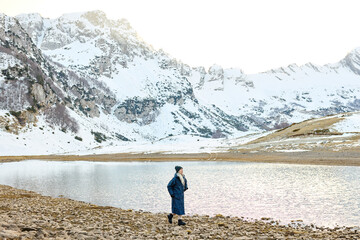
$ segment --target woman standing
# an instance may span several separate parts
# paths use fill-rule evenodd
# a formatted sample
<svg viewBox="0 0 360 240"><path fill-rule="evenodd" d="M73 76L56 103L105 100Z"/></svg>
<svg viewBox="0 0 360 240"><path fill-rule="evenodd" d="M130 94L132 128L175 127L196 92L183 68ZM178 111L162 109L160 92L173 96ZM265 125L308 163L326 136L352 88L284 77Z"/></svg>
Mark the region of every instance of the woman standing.
<svg viewBox="0 0 360 240"><path fill-rule="evenodd" d="M185 214L184 205L184 192L188 189L187 185L187 181L184 174L183 173L183 169L180 165L175 167L176 172L175 175L170 181L167 186L170 195L172 199L172 211L173 212L168 215L168 219L169 223L172 223L172 219L174 215L178 215L178 224L179 226L184 225L186 225L186 223L182 221L181 216Z"/></svg>

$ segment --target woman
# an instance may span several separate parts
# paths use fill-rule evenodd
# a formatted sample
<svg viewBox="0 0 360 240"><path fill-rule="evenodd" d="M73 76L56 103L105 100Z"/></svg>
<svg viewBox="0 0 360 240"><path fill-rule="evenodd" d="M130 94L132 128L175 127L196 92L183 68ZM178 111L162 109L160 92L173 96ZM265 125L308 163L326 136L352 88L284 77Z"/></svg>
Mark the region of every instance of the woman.
<svg viewBox="0 0 360 240"><path fill-rule="evenodd" d="M179 226L184 225L186 225L186 223L182 221L181 216L185 214L184 205L184 192L188 189L187 185L187 181L184 174L183 173L183 169L180 165L175 167L176 172L174 177L170 181L167 186L169 193L172 198L172 211L173 212L168 215L168 220L172 225L172 219L174 215L178 215L178 224Z"/></svg>

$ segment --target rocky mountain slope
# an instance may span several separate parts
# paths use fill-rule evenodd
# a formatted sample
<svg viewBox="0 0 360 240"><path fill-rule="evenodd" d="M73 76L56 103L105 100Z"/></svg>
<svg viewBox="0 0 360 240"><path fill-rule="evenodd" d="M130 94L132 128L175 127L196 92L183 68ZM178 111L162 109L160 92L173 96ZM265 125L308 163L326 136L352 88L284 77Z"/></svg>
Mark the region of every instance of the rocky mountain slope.
<svg viewBox="0 0 360 240"><path fill-rule="evenodd" d="M56 19L43 18L38 14L24 14L14 18L0 14L0 138L7 142L7 146L0 150L2 155L14 153L14 149L36 154L41 149L47 149L41 153L49 153L87 150L106 145L123 146L129 141L151 142L174 137L180 139L185 135L209 138L231 138L268 130L281 128L307 119L336 113L360 110L359 88L360 72L360 49L355 49L338 63L319 66L310 63L303 66L293 65L254 75L246 75L239 69L224 69L220 66L214 65L207 70L202 67L191 67L144 42L126 20L110 20L101 10L82 13L66 14Z"/></svg>

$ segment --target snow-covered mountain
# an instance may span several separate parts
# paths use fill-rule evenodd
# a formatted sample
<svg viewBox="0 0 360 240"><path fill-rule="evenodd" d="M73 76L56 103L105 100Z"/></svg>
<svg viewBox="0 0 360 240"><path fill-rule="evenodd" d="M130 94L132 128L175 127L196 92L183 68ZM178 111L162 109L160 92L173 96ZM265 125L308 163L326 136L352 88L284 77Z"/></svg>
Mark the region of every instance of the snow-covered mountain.
<svg viewBox="0 0 360 240"><path fill-rule="evenodd" d="M104 144L121 145L123 141L153 141L173 136L192 135L211 138L240 136L248 133L279 128L307 119L336 113L360 110L359 88L360 72L360 49L356 49L338 63L321 66L316 66L310 63L303 66L291 65L259 74L247 75L239 69L224 69L220 66L215 65L206 70L202 67L191 67L144 42L126 20L110 20L100 11L66 14L56 19L43 18L38 14L23 14L14 18L0 14L0 110L0 138L14 139L12 144L17 144L18 136L27 135L29 139L32 135L52 133L48 136L37 140L40 145L47 146L54 134L60 140L51 144L53 152L82 150Z"/></svg>
<svg viewBox="0 0 360 240"><path fill-rule="evenodd" d="M338 63L319 66L309 63L302 66L298 66L294 64L284 67L257 74L249 75L243 75L239 77L234 76L235 69L222 69L218 66L215 70L209 69L217 72L218 78L201 80L196 76L190 79L194 86L194 94L198 99L205 100L209 103L217 106L228 114L239 115L245 115L257 121L264 129L268 129L283 127L293 123L302 121L306 119L319 117L342 112L358 111L360 107L360 48L354 50ZM211 93L211 98L207 97Z"/></svg>

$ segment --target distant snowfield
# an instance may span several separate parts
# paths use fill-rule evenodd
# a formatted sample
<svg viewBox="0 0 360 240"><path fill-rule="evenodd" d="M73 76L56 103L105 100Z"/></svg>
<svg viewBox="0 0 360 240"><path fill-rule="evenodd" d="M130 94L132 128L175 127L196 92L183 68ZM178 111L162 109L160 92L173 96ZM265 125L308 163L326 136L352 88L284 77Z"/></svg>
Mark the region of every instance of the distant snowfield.
<svg viewBox="0 0 360 240"><path fill-rule="evenodd" d="M40 117L37 124L21 130L18 135L10 133L4 131L0 131L0 156L44 155L58 154L65 155L113 154L118 153L153 153L157 152L168 153L191 153L214 152L220 152L225 151L231 147L251 141L267 133L250 134L247 132L242 136L231 139L210 139L187 135L167 137L161 140L151 142L147 141L140 141L130 142L110 139L101 143L94 141L94 137L90 131L97 131L102 128L94 129L92 124L85 119L77 119L80 125L80 129L77 134L69 133L65 133L56 128L49 127L43 117ZM0 117L9 112L1 110ZM82 137L81 141L74 139L78 136ZM109 121L109 119L103 119L103 121Z"/></svg>
<svg viewBox="0 0 360 240"><path fill-rule="evenodd" d="M135 154L140 153L162 153L166 154L197 153L208 153L225 152L230 148L238 145L247 143L263 135L264 134L252 134L246 135L242 137L231 139L211 139L203 138L195 136L186 136L170 137L159 141L148 143L150 142L133 142L125 144L114 146L105 146L98 149L87 150L74 153L70 152L66 154L70 154L82 155L97 154L104 154L127 153L131 153Z"/></svg>
<svg viewBox="0 0 360 240"><path fill-rule="evenodd" d="M168 137L160 140L151 142L143 141L130 142L109 140L102 143L98 143L94 141L94 136L86 129L86 124L83 120L80 130L77 134L73 134L65 133L55 128L48 127L44 119L40 118L37 126L22 132L18 135L0 131L0 156L7 156L36 155L48 155L52 154L67 155L81 155L104 154L128 153L132 154L145 153L162 153L166 154L187 153L210 153L225 152L230 149L242 146L246 146L245 144L274 132L274 131L259 133L244 133L244 135L229 139L211 139L188 135ZM360 133L360 113L346 114L343 120L333 125L332 129L344 133L341 137L351 137L355 133ZM338 140L338 136L331 136L312 137L311 140L320 142L329 141L342 143ZM292 141L299 141L305 144L310 143L309 138L302 139L292 138L274 142L268 144L278 144L282 142L286 144ZM274 150L277 152L304 152L309 150L294 146L293 148ZM83 141L79 141L74 138L77 136L82 136ZM352 144L354 147L359 146L360 142ZM0 115L4 115L7 111L0 111ZM342 114L332 117L342 117Z"/></svg>

